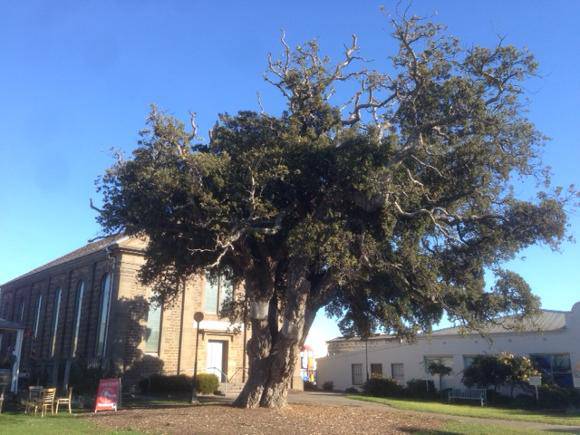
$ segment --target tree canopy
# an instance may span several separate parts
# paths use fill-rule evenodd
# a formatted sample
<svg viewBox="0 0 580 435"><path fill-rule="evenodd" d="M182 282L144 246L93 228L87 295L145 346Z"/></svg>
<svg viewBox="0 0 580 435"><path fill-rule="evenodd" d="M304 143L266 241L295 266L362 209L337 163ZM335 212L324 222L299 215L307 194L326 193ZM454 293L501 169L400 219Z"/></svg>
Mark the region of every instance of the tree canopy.
<svg viewBox="0 0 580 435"><path fill-rule="evenodd" d="M149 242L141 277L165 302L175 297L183 278L207 270L214 275L223 274L243 285L244 295L228 302L225 315L240 320L247 312L253 331L248 348L251 376L237 403L243 406L278 406L284 403L295 359L318 310L324 306L345 334L367 335L377 330L407 336L429 331L444 315L471 328L478 328L502 314L522 316L538 308L538 301L523 278L503 265L530 244L543 243L556 249L566 235L565 197L560 189L549 190L549 176L538 157L546 139L525 116L523 81L536 73L537 64L531 53L500 42L495 48L463 48L457 39L449 37L443 27L414 16L395 19L391 22L398 51L376 69L361 57L356 36L346 48L343 59L334 64L321 54L316 40L291 49L283 35L281 58L269 57L266 80L278 88L289 104L282 114L248 111L220 115L207 141L199 140L194 116L189 130L180 120L153 109L131 158L118 160L99 182L104 204L98 218L106 232L147 236ZM534 200L516 197L511 182L530 177L539 181ZM345 103L335 100L355 85L356 91ZM485 271L497 277L494 283L485 286Z"/></svg>

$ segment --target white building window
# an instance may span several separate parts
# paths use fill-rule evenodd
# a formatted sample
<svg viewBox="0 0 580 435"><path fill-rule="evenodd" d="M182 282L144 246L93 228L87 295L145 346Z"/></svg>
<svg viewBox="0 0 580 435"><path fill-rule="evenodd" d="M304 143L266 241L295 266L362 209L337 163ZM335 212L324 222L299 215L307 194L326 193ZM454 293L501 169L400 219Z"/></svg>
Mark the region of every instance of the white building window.
<svg viewBox="0 0 580 435"><path fill-rule="evenodd" d="M50 357L54 357L56 346L56 342L57 336L60 311L62 292L60 288L56 289L54 302L53 309L53 315L51 333L52 331L51 342L50 353Z"/></svg>
<svg viewBox="0 0 580 435"><path fill-rule="evenodd" d="M533 362L535 366L542 374L543 379L549 382L552 382L562 387L570 388L574 387L570 354L563 353L559 354L534 354L530 355L530 358Z"/></svg>
<svg viewBox="0 0 580 435"><path fill-rule="evenodd" d="M360 363L356 363L351 365L352 377L352 384L355 385L362 385L363 383L363 365Z"/></svg>
<svg viewBox="0 0 580 435"><path fill-rule="evenodd" d="M207 272L205 276L204 293L204 312L212 314L219 314L224 301L227 297L231 297L233 287L231 282L222 276L212 279Z"/></svg>
<svg viewBox="0 0 580 435"><path fill-rule="evenodd" d="M101 282L101 309L99 317L96 354L99 356L104 356L106 351L107 338L112 291L112 283L111 274L107 273L103 278Z"/></svg>
<svg viewBox="0 0 580 435"><path fill-rule="evenodd" d="M370 373L371 378L382 378L383 376L383 367L381 363L372 363L371 362L370 367L371 375Z"/></svg>
<svg viewBox="0 0 580 435"><path fill-rule="evenodd" d="M80 327L82 311L82 307L84 296L84 287L85 289L84 281L80 281L77 285L76 293L75 298L75 305L73 331L71 354L74 357L76 354L78 346L78 342Z"/></svg>
<svg viewBox="0 0 580 435"><path fill-rule="evenodd" d="M453 357L451 356L425 356L424 359L424 365L426 373L429 373L429 366L434 363L437 364L441 364L447 367L452 368L453 368Z"/></svg>
<svg viewBox="0 0 580 435"><path fill-rule="evenodd" d="M37 300L36 306L36 310L34 322L34 339L38 338L40 319L41 312L43 300L43 298L42 294L39 294Z"/></svg>
<svg viewBox="0 0 580 435"><path fill-rule="evenodd" d="M150 302L147 317L147 325L145 335L145 352L159 354L159 349L162 315L162 306L154 302Z"/></svg>
<svg viewBox="0 0 580 435"><path fill-rule="evenodd" d="M398 384L403 385L405 380L404 368L404 364L402 363L393 363L391 365L392 379L398 383Z"/></svg>

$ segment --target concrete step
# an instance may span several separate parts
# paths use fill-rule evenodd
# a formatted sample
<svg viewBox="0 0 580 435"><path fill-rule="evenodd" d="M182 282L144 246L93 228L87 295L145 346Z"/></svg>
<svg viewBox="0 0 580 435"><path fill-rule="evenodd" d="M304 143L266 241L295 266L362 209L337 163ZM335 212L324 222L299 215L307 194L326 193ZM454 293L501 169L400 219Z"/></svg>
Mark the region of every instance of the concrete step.
<svg viewBox="0 0 580 435"><path fill-rule="evenodd" d="M228 395L235 394L239 393L243 388L245 384L237 383L231 383L227 384L227 388L225 383L220 383L219 390L224 393L226 393L226 390Z"/></svg>

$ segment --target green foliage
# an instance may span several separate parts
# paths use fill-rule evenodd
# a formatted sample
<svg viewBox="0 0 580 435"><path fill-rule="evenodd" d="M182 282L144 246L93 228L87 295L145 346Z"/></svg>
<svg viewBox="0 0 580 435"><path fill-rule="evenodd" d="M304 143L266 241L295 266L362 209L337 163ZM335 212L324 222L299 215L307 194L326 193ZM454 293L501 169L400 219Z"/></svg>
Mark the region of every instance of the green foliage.
<svg viewBox="0 0 580 435"><path fill-rule="evenodd" d="M205 373L199 373L196 378L196 391L202 394L212 394L218 390L219 386L219 382L218 378L215 374Z"/></svg>
<svg viewBox="0 0 580 435"><path fill-rule="evenodd" d="M93 396L96 394L99 383L102 378L115 377L116 374L111 370L98 365L92 365L81 359L77 359L72 362L70 370L69 381L69 385L74 388L75 394Z"/></svg>
<svg viewBox="0 0 580 435"><path fill-rule="evenodd" d="M317 386L317 385L310 381L304 381L303 388L304 386L304 391L319 391L319 389Z"/></svg>
<svg viewBox="0 0 580 435"><path fill-rule="evenodd" d="M431 362L427 368L428 372L432 375L446 376L450 374L452 372L452 368L449 367L442 363L438 362Z"/></svg>
<svg viewBox="0 0 580 435"><path fill-rule="evenodd" d="M327 381L323 383L322 388L325 391L333 391L334 387L334 385L332 381Z"/></svg>
<svg viewBox="0 0 580 435"><path fill-rule="evenodd" d="M434 398L438 396L433 380L417 379L412 379L407 382L405 390L405 396L415 398Z"/></svg>
<svg viewBox="0 0 580 435"><path fill-rule="evenodd" d="M471 365L463 371L463 382L467 387L475 386L486 388L490 386L497 387L503 385L507 385L511 386L513 396L513 389L517 386L526 386L530 376L537 376L538 372L530 359L524 356L519 356L508 353L502 353L498 355L479 355L475 357Z"/></svg>
<svg viewBox="0 0 580 435"><path fill-rule="evenodd" d="M580 391L573 388L565 388L554 385L542 385L539 389L539 400L538 407L544 409L566 409L571 408L580 409Z"/></svg>
<svg viewBox="0 0 580 435"><path fill-rule="evenodd" d="M193 381L191 376L183 375L166 375L154 374L146 378L142 379L139 383L139 387L142 393L151 394L180 393L191 393L193 386Z"/></svg>
<svg viewBox="0 0 580 435"><path fill-rule="evenodd" d="M404 392L404 388L397 383L393 380L388 378L371 378L365 383L363 387L363 391L367 394L374 396L381 397L401 397Z"/></svg>

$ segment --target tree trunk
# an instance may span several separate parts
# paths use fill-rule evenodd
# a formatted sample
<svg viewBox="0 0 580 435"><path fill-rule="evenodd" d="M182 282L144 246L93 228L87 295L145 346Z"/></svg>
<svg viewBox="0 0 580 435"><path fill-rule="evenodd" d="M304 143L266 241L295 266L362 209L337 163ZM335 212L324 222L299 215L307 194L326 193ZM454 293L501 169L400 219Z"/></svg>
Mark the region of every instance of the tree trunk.
<svg viewBox="0 0 580 435"><path fill-rule="evenodd" d="M252 408L259 406L269 408L279 408L285 406L287 402L287 397L296 362L305 339L316 314L316 310L307 306L310 284L301 274L292 274L286 293L285 303L282 327L278 330L278 325L272 325L273 320L271 315L268 320L254 323L252 333L252 344L248 348L248 354L250 361L250 371L247 383L234 404L241 407ZM266 332L269 326L271 332ZM271 306L268 314L272 313ZM279 331L274 334L272 331ZM259 337L268 337L264 339Z"/></svg>
<svg viewBox="0 0 580 435"><path fill-rule="evenodd" d="M259 406L261 399L269 374L269 365L268 358L270 354L272 338L270 328L267 319L251 319L252 331L252 336L247 345L247 349L249 368L248 378L242 390L237 398L234 402L234 406L245 408L255 408Z"/></svg>

